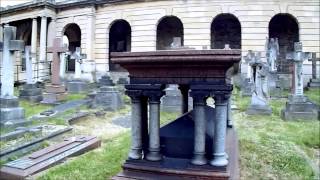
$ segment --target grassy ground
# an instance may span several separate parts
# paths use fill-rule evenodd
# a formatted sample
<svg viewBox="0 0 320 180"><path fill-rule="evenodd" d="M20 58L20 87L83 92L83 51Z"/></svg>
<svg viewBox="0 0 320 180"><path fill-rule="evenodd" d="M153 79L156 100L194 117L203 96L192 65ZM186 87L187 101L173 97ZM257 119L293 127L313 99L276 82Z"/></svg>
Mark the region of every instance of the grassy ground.
<svg viewBox="0 0 320 180"><path fill-rule="evenodd" d="M319 129L320 129L319 121L297 121L291 122L280 120L280 113L285 104L286 99L277 99L269 101L274 113L270 116L249 116L244 113L250 102L250 98L240 97L235 89L234 101L240 110L233 112L234 124L239 136L240 154L241 179L316 179L319 177L320 139ZM110 118L117 115L117 111L105 114L104 118L95 118L91 117L79 124L80 127L74 132L89 134L91 133L96 134L102 139L102 147L80 156L70 159L66 162L51 169L36 177L37 179L46 180L83 179L87 180L94 179L108 179L121 170L121 165L127 157L130 144L130 136L128 128L117 131L119 133L111 133L113 126L110 126ZM178 114L172 113L161 113L161 125L165 124L176 118ZM305 92L312 101L319 103L319 90L314 90ZM120 113L125 114L130 110L128 106ZM104 126L100 132L96 128ZM83 128L87 125L87 129Z"/></svg>

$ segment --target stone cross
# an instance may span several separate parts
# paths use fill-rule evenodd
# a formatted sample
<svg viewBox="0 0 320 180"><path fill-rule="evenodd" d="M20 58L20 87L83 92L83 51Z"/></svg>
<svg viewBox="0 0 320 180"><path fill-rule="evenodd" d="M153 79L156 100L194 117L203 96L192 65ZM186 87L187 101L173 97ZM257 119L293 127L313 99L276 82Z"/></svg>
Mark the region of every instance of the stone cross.
<svg viewBox="0 0 320 180"><path fill-rule="evenodd" d="M67 47L63 46L62 47L62 42L60 38L55 38L53 44L53 46L48 48L47 51L49 53L53 53L53 61L51 66L52 74L51 79L51 83L54 85L60 85L61 82L60 81L59 73L60 69L60 62L59 53L67 52L68 51Z"/></svg>
<svg viewBox="0 0 320 180"><path fill-rule="evenodd" d="M319 61L320 63L320 58L318 58L316 57L316 53L312 53L312 58L307 61L312 61L312 79L317 79L316 66L317 61Z"/></svg>
<svg viewBox="0 0 320 180"><path fill-rule="evenodd" d="M1 77L2 86L1 89L1 96L13 96L14 92L14 66L13 64L15 56L15 51L23 51L24 49L24 41L20 40L16 40L16 27L6 25L3 29L4 36L3 37L3 62L2 66L7 68L3 71L3 75Z"/></svg>
<svg viewBox="0 0 320 180"><path fill-rule="evenodd" d="M26 68L27 80L27 84L34 84L33 77L32 61L32 58L36 56L35 55L34 53L31 53L31 46L25 46L25 56Z"/></svg>
<svg viewBox="0 0 320 180"><path fill-rule="evenodd" d="M286 55L286 59L293 61L294 65L294 86L293 91L294 89L294 95L299 96L303 96L303 71L302 69L303 61L307 59L311 59L311 53L307 52L302 52L302 43L300 42L295 42L294 45L294 52L287 53Z"/></svg>
<svg viewBox="0 0 320 180"><path fill-rule="evenodd" d="M75 59L75 73L74 78L76 79L80 79L81 77L81 69L82 59L86 59L86 54L81 54L81 49L80 47L76 47L76 51L71 55L70 59Z"/></svg>

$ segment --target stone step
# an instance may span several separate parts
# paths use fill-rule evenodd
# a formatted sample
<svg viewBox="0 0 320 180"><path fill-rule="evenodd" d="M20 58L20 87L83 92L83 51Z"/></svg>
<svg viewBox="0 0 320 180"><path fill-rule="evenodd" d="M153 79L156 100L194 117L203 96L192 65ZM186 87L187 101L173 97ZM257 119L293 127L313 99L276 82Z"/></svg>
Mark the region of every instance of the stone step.
<svg viewBox="0 0 320 180"><path fill-rule="evenodd" d="M41 95L42 93L42 89L38 88L35 88L31 89L23 89L19 91L19 97L22 96L30 96Z"/></svg>

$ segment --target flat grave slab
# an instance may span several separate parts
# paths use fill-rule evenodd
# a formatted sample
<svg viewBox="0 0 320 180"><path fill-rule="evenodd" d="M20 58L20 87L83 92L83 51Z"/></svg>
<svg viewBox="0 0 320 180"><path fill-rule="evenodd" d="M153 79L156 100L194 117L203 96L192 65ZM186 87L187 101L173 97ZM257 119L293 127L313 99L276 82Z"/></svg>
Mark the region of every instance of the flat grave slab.
<svg viewBox="0 0 320 180"><path fill-rule="evenodd" d="M94 136L78 136L72 137L67 139L60 143L56 144L35 152L31 154L6 164L1 168L0 173L1 179L8 180L24 179L26 177L33 175L54 165L60 162L66 158L72 156L78 155L90 150L97 148L101 145L101 141Z"/></svg>

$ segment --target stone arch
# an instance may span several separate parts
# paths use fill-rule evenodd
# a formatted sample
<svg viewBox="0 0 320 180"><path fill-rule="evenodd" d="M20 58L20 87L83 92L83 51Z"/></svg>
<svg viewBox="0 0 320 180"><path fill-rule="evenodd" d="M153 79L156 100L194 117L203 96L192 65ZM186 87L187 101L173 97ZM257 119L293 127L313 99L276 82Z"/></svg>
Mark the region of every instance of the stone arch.
<svg viewBox="0 0 320 180"><path fill-rule="evenodd" d="M109 31L109 70L112 71L125 71L120 65L112 63L110 60L110 53L113 52L130 52L131 50L131 27L129 23L125 20L121 19L119 19L114 21L110 24Z"/></svg>
<svg viewBox="0 0 320 180"><path fill-rule="evenodd" d="M213 20L211 24L211 49L223 49L225 45L225 44L229 44L231 49L241 49L241 26L240 22L237 17L232 14L227 13L224 13L217 15Z"/></svg>
<svg viewBox="0 0 320 180"><path fill-rule="evenodd" d="M279 55L277 63L277 71L281 73L290 73L290 68L291 66L288 60L286 60L286 53L294 50L294 42L298 42L299 40L299 26L298 22L296 18L290 14L286 13L279 13L272 17L272 18L269 23L269 38L278 38L279 48L280 55Z"/></svg>
<svg viewBox="0 0 320 180"><path fill-rule="evenodd" d="M62 32L63 37L68 39L68 49L71 53L75 51L76 47L81 47L81 30L79 25L75 23L70 23L65 26ZM66 63L66 71L70 72L74 72L75 70L75 60L73 59L68 59Z"/></svg>
<svg viewBox="0 0 320 180"><path fill-rule="evenodd" d="M159 50L164 50L169 48L173 40L173 37L180 37L181 39L181 44L183 47L184 43L184 29L182 21L177 17L175 16L165 16L160 19L157 25L156 38L156 49Z"/></svg>

